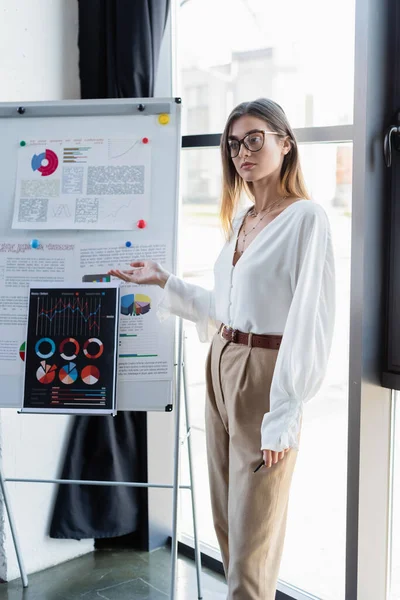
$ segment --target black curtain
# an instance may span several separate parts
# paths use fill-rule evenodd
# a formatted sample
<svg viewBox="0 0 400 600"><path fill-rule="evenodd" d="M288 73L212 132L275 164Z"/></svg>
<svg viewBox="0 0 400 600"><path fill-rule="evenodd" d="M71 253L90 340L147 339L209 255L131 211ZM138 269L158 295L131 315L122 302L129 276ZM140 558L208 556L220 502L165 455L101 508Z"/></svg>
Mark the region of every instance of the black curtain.
<svg viewBox="0 0 400 600"><path fill-rule="evenodd" d="M153 96L161 43L169 10L170 0L79 0L79 63L81 87L81 97L85 99L106 98L144 98ZM147 421L145 412L119 412L116 417L94 417L86 416L74 417L61 475L63 479L126 481L147 481L147 441L146 437ZM135 532L140 546L147 547L147 490L123 487L72 485L60 485L56 499L50 529L50 537L75 539L92 538L108 538L126 535Z"/></svg>
<svg viewBox="0 0 400 600"><path fill-rule="evenodd" d="M169 0L79 0L79 34L81 97L86 99L99 98L111 98L150 97L154 95L154 84L162 38L169 10Z"/></svg>

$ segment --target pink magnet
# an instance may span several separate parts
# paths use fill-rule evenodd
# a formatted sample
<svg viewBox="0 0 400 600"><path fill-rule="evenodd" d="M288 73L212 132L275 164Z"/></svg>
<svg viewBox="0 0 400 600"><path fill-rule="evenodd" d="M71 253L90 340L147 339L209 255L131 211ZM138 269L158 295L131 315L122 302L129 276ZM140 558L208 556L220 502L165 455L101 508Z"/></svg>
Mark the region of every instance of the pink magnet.
<svg viewBox="0 0 400 600"><path fill-rule="evenodd" d="M141 229L145 228L147 224L145 220L142 219L137 222L137 227Z"/></svg>
<svg viewBox="0 0 400 600"><path fill-rule="evenodd" d="M149 139L146 137L145 136L142 140L143 145L144 144L148 144L149 143Z"/></svg>

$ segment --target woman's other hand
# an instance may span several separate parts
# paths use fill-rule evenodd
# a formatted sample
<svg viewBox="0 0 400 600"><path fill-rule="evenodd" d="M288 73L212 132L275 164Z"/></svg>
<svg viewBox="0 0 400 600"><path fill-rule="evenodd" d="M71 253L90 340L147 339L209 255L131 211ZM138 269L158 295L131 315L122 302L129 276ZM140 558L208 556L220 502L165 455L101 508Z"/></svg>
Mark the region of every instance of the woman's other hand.
<svg viewBox="0 0 400 600"><path fill-rule="evenodd" d="M288 448L280 452L269 450L263 450L263 457L265 466L268 468L277 463L284 458L285 454L291 449Z"/></svg>
<svg viewBox="0 0 400 600"><path fill-rule="evenodd" d="M164 288L170 274L169 272L162 268L160 264L150 260L145 260L143 261L137 261L130 263L131 269L121 271L117 269L112 269L108 271L108 274L118 278L126 282L131 283L153 285L158 285L163 288Z"/></svg>

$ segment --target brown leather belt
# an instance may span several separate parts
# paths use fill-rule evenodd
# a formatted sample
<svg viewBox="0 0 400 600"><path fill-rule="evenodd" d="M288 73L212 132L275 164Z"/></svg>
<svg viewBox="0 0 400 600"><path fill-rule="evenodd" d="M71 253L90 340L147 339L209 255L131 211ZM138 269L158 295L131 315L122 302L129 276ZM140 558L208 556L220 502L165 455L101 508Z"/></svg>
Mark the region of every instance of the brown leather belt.
<svg viewBox="0 0 400 600"><path fill-rule="evenodd" d="M222 338L231 342L250 346L271 349L279 349L282 339L282 335L259 334L245 333L222 324L219 329L219 333Z"/></svg>

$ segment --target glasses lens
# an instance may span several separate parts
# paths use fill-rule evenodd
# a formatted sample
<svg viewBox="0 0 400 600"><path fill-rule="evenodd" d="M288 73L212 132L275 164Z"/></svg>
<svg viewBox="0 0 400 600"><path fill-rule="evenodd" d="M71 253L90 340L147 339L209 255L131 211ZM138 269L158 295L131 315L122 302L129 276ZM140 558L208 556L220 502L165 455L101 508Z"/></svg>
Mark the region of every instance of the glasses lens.
<svg viewBox="0 0 400 600"><path fill-rule="evenodd" d="M261 149L263 145L264 141L264 137L262 132L254 132L246 136L244 140L246 147L251 151L257 151Z"/></svg>
<svg viewBox="0 0 400 600"><path fill-rule="evenodd" d="M235 140L229 140L228 142L228 146L230 153L231 157L235 157L238 155L239 151L239 142Z"/></svg>

